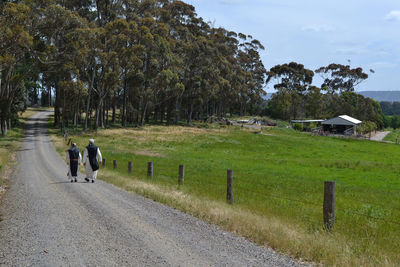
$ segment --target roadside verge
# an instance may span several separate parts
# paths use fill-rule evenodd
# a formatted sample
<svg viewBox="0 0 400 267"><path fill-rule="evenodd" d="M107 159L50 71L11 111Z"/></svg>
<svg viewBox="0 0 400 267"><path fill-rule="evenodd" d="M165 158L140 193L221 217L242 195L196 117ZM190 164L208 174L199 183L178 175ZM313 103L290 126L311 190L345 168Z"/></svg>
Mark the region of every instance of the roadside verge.
<svg viewBox="0 0 400 267"><path fill-rule="evenodd" d="M46 109L40 108L28 108L26 111L19 115L19 122L17 126L8 131L7 135L4 137L0 137L0 201L1 203L1 198L11 184L9 179L13 171L14 167L16 163L16 155L20 147L23 138L25 133L26 120L31 116L37 112Z"/></svg>

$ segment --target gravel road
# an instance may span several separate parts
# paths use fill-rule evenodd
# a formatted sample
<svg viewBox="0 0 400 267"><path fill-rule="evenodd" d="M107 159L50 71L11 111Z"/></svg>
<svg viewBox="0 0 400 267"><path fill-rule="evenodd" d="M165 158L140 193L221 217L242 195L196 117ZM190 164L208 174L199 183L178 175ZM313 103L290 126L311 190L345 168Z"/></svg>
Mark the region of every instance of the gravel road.
<svg viewBox="0 0 400 267"><path fill-rule="evenodd" d="M296 266L300 265L287 257L255 245L241 238L220 230L216 227L163 205L121 190L101 181L92 184L82 182L82 175L77 183L70 183L66 176L66 166L55 150L47 134L46 125L50 112L39 112L29 119L26 136L17 157L18 165L12 179L11 188L6 194L0 209L1 218L0 227L0 265L9 266Z"/></svg>
<svg viewBox="0 0 400 267"><path fill-rule="evenodd" d="M385 131L381 132L377 132L377 134L370 138L372 139L369 140L378 141L383 141L383 140L387 135L391 133L390 131Z"/></svg>

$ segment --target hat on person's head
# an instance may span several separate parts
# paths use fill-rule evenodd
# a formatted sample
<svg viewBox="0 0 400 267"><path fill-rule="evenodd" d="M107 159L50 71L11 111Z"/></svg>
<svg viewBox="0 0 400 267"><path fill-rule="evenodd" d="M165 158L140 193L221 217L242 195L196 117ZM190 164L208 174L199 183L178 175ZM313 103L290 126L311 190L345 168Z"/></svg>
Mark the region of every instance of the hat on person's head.
<svg viewBox="0 0 400 267"><path fill-rule="evenodd" d="M89 139L89 143L94 144L94 139Z"/></svg>
<svg viewBox="0 0 400 267"><path fill-rule="evenodd" d="M75 147L78 145L76 143L72 143L72 146Z"/></svg>

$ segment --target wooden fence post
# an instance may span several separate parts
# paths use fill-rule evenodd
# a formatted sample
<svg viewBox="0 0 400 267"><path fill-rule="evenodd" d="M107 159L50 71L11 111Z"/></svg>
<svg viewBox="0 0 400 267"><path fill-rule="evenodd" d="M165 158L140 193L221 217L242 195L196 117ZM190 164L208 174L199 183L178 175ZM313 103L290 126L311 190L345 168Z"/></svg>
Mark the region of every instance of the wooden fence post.
<svg viewBox="0 0 400 267"><path fill-rule="evenodd" d="M116 169L117 169L117 160L113 160L113 168Z"/></svg>
<svg viewBox="0 0 400 267"><path fill-rule="evenodd" d="M103 167L106 167L106 159L104 157L102 160Z"/></svg>
<svg viewBox="0 0 400 267"><path fill-rule="evenodd" d="M331 230L333 228L335 221L335 200L336 182L334 181L325 181L324 186L324 195L323 212L324 226L327 230Z"/></svg>
<svg viewBox="0 0 400 267"><path fill-rule="evenodd" d="M227 201L229 204L233 204L233 170L227 170Z"/></svg>
<svg viewBox="0 0 400 267"><path fill-rule="evenodd" d="M132 162L128 162L128 173L132 173L133 167L133 163Z"/></svg>
<svg viewBox="0 0 400 267"><path fill-rule="evenodd" d="M154 177L153 176L153 162L148 162L147 176L150 178Z"/></svg>
<svg viewBox="0 0 400 267"><path fill-rule="evenodd" d="M184 181L184 165L179 165L179 172L178 181L179 185L183 185Z"/></svg>

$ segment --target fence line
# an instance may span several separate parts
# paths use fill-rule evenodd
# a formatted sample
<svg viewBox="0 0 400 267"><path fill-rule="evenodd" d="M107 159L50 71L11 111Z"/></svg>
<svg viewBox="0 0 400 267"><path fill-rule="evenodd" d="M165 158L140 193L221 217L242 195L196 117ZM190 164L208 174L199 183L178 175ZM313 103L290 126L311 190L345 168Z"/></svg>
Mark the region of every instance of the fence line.
<svg viewBox="0 0 400 267"><path fill-rule="evenodd" d="M370 215L356 212L352 211L351 211L347 214L356 215L361 217L365 217L370 219L382 221L388 223L399 225L400 225L400 220L399 222L390 220L386 220L382 218L375 217ZM343 212L344 211L340 212L343 213Z"/></svg>
<svg viewBox="0 0 400 267"><path fill-rule="evenodd" d="M258 186L259 185L267 186L267 184L263 184L257 183L252 184L244 182L242 181L244 180L239 180L238 179L237 184L244 185L252 186L254 185ZM317 194L317 192L313 192L309 191L299 190L300 191L303 193L308 194ZM286 189L293 189L296 187L289 187ZM292 191L289 192L299 192L298 191Z"/></svg>
<svg viewBox="0 0 400 267"><path fill-rule="evenodd" d="M312 205L314 206L321 207L321 205L312 202L299 200L289 198L266 193L264 193L256 191L238 186L234 187L243 190L241 191L253 193L261 196L265 198L273 198L277 199L290 201L308 205Z"/></svg>
<svg viewBox="0 0 400 267"><path fill-rule="evenodd" d="M317 204L313 202L304 200L294 199L286 197L280 196L275 195L264 192L255 191L248 188L242 187L242 185L257 186L268 186L268 184L257 183L253 184L246 183L241 180L234 185L233 180L234 182L232 170L228 170L228 177L227 184L221 184L215 183L208 181L201 183L194 179L186 179L186 183L192 184L205 185L204 184L224 187L228 185L227 190L227 199L229 203L233 204L233 192L238 189L242 192L252 193L260 196L264 198L273 198L293 202L300 203L304 205L309 205L321 208L321 204ZM391 220L387 220L382 218L376 217L366 214L355 212L349 209L345 209L340 211L340 213L350 214L359 216L392 224L400 225L400 222ZM393 207L389 208L380 204L366 202L362 202L354 201L360 204L365 204L378 207L382 207L389 210L396 210L400 211L400 208ZM147 171L148 177L153 177L153 162L148 162ZM132 173L132 166L133 164L130 160L128 163L128 173ZM334 201L334 197L335 193L333 190L333 213L332 217L334 222L335 217L334 212L335 206ZM180 165L178 173L178 177L181 177L182 173L182 165ZM113 169L117 169L117 161L113 159ZM328 230L333 227L333 223L332 224L327 224L325 221L325 226L327 226ZM351 186L339 186L338 189L345 188L354 188ZM176 180L178 184L182 184L180 178ZM103 162L105 168L106 159L104 157ZM173 182L169 179L166 179L167 182ZM324 212L324 221L325 219L325 211ZM325 204L323 209L325 210ZM315 194L316 192L311 193Z"/></svg>
<svg viewBox="0 0 400 267"><path fill-rule="evenodd" d="M201 185L205 184L203 183L197 182L197 180L191 179L186 178L185 181L185 183L191 183ZM217 186L226 187L226 184L220 184L207 181L206 184Z"/></svg>
<svg viewBox="0 0 400 267"><path fill-rule="evenodd" d="M389 208L386 206L381 204L368 202L363 202L355 200L354 203L357 203L359 205L369 205L377 207L384 208L386 210L394 210L400 212L400 208L394 207Z"/></svg>
<svg viewBox="0 0 400 267"><path fill-rule="evenodd" d="M400 190L394 189L389 189L385 190L381 189L376 189L374 188L373 190L383 193L391 193L393 192L399 195L400 197ZM340 185L340 188L347 189L356 189L359 187L352 185Z"/></svg>

